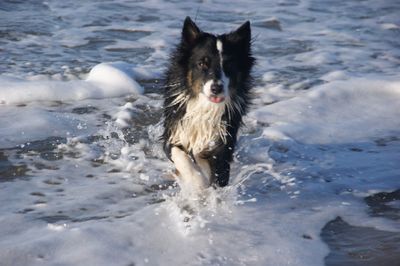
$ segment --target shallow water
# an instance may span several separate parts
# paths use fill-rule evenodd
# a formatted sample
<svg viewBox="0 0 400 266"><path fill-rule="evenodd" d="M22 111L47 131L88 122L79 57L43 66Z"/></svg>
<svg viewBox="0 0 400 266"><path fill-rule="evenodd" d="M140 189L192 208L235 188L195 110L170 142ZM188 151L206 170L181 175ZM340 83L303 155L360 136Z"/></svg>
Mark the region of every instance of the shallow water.
<svg viewBox="0 0 400 266"><path fill-rule="evenodd" d="M0 110L2 127L0 131L0 208L0 260L3 265L75 265L83 262L95 265L160 265L165 263L182 265L398 265L399 257L400 175L399 86L400 46L400 3L389 1L284 1L229 3L225 1L199 2L173 1L0 1ZM221 33L229 31L251 19L254 39L253 48L257 63L254 73L256 99L240 136L232 168L231 185L226 189L205 192L205 200L189 201L181 195L172 179L172 166L165 157L160 145L162 102L162 74L173 46L177 43L182 22L186 15L192 16L203 30ZM89 71L100 62L128 62L115 68L133 68L133 77L144 88L145 94L129 93L98 97L90 93L85 98L86 81ZM32 100L16 101L1 92L11 83L16 91L27 86ZM61 87L68 91L77 88L78 96L66 94L68 101L53 96L42 88Z"/></svg>

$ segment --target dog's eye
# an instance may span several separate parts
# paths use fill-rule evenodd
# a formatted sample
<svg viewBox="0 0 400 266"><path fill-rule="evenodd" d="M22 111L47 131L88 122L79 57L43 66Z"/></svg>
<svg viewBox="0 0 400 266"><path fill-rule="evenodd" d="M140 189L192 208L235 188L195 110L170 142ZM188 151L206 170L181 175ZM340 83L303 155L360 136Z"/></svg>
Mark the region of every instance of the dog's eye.
<svg viewBox="0 0 400 266"><path fill-rule="evenodd" d="M208 69L210 65L210 60L206 55L205 57L199 58L197 62L198 68L203 71Z"/></svg>
<svg viewBox="0 0 400 266"><path fill-rule="evenodd" d="M204 61L202 60L198 62L198 67L203 70L207 69L208 67L207 63Z"/></svg>

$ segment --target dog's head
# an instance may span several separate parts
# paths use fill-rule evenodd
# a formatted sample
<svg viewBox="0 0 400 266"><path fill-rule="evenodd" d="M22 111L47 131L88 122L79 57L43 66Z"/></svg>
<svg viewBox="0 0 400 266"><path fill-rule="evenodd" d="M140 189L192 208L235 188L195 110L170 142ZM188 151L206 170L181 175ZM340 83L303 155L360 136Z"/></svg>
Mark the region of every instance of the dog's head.
<svg viewBox="0 0 400 266"><path fill-rule="evenodd" d="M203 95L210 101L217 104L223 103L243 87L242 85L249 76L254 60L251 56L251 33L250 24L248 21L231 33L220 35L215 35L201 31L191 19L187 17L184 22L182 31L181 50L185 56L181 63L186 72L186 80L191 96Z"/></svg>

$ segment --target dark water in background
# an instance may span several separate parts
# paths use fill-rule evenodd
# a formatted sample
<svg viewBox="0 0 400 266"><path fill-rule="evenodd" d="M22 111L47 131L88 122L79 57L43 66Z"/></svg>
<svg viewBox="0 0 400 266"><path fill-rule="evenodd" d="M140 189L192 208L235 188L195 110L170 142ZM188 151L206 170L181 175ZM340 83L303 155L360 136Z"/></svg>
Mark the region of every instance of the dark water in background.
<svg viewBox="0 0 400 266"><path fill-rule="evenodd" d="M43 75L65 80L81 78L95 65L102 62L121 61L156 69L159 73L163 69L169 52L176 40L181 23L185 15L197 16L198 23L208 31L218 28L226 31L248 19L253 22L254 42L254 53L259 62L255 72L258 84L263 84L260 76L269 70L276 74L269 82L289 87L293 83L303 81L302 90L321 83L320 76L333 70L345 70L357 76L373 73L384 75L398 72L400 68L400 29L394 27L388 30L382 29L392 22L400 25L400 1L279 1L275 2L252 1L224 9L224 3L215 5L215 9L208 9L206 4L168 1L162 2L158 5L148 4L144 1L123 1L116 3L111 1L9 1L1 0L0 5L0 74L10 74L17 76ZM363 227L351 226L339 217L326 224L321 233L321 237L332 251L326 258L326 265L400 265L400 234ZM391 203L400 201L399 190L389 194L376 194L365 199L372 216L381 216L399 222L400 212L398 207L388 207ZM45 164L27 165L13 165L8 159L4 151L0 151L0 182L16 181L26 178L27 168L42 169L50 166ZM54 152L54 143L64 143L65 139L49 139L36 143L29 150L48 162L60 160L65 156L74 156ZM136 124L145 126L157 122L159 113L149 117L145 112L138 114ZM314 57L321 56L320 64L302 63L296 56L308 52L315 52ZM155 81L160 77L156 75L142 83L150 92L156 92L160 85ZM73 217L61 215L43 216L49 221L82 219L78 213ZM21 148L6 151L18 157L28 152ZM125 132L128 137L135 134L147 135L139 130L135 132ZM57 186L57 180L47 180L50 185ZM84 114L94 110L75 110ZM102 162L92 162L95 167ZM95 216L86 219L102 219ZM160 95L154 95L158 100Z"/></svg>
<svg viewBox="0 0 400 266"><path fill-rule="evenodd" d="M277 73L275 82L283 82L289 84L303 80L309 81L308 86L314 84L316 77L333 70L347 70L354 74L373 73L393 74L399 65L400 55L399 28L385 30L381 29L387 24L398 22L397 13L400 8L398 1L286 1L268 2L249 1L228 7L223 2L209 3L178 1L161 1L157 4L146 4L146 1L120 1L116 3L112 1L9 1L5 0L0 3L1 22L0 27L0 72L21 75L43 74L48 75L71 73L75 75L86 73L95 65L102 62L122 61L162 69L172 45L176 43L176 37L184 17L188 15L196 18L200 27L207 31L219 29L218 33L232 30L234 26L250 19L253 24L254 52L259 61L258 74L273 70ZM292 56L311 51L322 52L314 54L327 56L319 65L303 64ZM160 56L154 55L156 49Z"/></svg>

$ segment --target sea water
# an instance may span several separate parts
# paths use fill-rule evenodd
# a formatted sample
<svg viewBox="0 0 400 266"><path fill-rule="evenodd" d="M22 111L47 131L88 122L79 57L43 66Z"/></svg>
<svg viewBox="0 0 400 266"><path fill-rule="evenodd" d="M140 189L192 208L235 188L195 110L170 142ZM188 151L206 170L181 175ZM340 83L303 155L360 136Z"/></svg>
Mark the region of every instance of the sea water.
<svg viewBox="0 0 400 266"><path fill-rule="evenodd" d="M315 1L311 0L237 1L55 1L0 1L0 201L0 265L317 265L400 265L400 16L400 3L396 1ZM202 198L190 199L181 195L173 179L173 167L163 153L159 138L162 132L162 74L168 62L168 55L179 41L182 22L186 16L191 16L202 30L221 34L233 30L247 20L252 22L253 52L258 61L253 72L255 78L254 103L240 133L232 167L230 185L225 188L205 190Z"/></svg>

